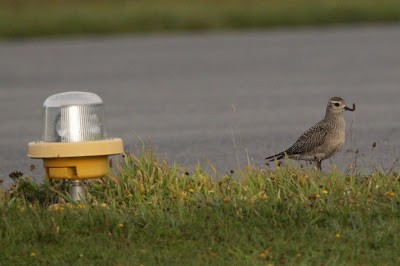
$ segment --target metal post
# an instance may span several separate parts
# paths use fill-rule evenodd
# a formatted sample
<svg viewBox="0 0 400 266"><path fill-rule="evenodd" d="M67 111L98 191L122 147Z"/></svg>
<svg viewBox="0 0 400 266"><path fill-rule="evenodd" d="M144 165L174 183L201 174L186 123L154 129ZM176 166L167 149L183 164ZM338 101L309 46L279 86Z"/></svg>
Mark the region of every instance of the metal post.
<svg viewBox="0 0 400 266"><path fill-rule="evenodd" d="M85 189L81 180L70 180L70 186L69 193L72 200L72 201L77 202L79 201L84 202L86 201L86 193Z"/></svg>

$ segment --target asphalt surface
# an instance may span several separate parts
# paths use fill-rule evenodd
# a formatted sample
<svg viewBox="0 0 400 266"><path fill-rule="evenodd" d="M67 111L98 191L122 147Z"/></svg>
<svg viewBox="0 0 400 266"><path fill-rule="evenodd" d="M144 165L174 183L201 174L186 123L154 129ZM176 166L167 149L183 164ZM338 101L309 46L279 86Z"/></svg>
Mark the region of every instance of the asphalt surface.
<svg viewBox="0 0 400 266"><path fill-rule="evenodd" d="M143 141L157 152L190 168L199 163L206 167L210 161L223 173L249 161L263 166L265 157L288 147L308 128L323 117L328 99L333 96L342 96L350 104L356 102L357 112L344 114L347 121L347 141L343 150L332 159L323 163L323 167L329 168L336 164L344 170L355 155L345 150L358 148L365 160L388 169L399 156L400 134L400 51L400 25L386 26L340 27L309 29L278 30L230 33L155 35L130 37L83 38L54 40L10 41L0 42L0 179L4 180L3 185L10 184L9 173L18 169L29 175L31 163L41 169L41 161L26 158L27 143L41 138L41 106L47 97L56 93L75 90L95 92L105 101L109 136L123 138L128 150L136 153ZM39 180L42 173L38 170L35 175ZM372 142L378 143L372 152Z"/></svg>

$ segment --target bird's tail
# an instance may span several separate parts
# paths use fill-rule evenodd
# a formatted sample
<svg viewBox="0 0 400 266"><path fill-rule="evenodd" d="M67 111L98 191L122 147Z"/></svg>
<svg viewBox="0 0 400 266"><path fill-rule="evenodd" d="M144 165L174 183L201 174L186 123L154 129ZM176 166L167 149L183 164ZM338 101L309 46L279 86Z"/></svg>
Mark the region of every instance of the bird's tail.
<svg viewBox="0 0 400 266"><path fill-rule="evenodd" d="M265 160L269 161L280 160L284 158L285 158L285 153L283 152L281 152L279 153L265 158Z"/></svg>

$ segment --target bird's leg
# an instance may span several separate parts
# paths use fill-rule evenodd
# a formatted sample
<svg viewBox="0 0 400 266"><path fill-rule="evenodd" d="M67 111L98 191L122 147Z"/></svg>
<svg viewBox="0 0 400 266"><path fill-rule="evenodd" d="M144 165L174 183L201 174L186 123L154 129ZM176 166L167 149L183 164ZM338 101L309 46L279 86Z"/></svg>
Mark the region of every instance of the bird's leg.
<svg viewBox="0 0 400 266"><path fill-rule="evenodd" d="M319 171L321 171L322 167L322 160L317 160L316 162L316 166Z"/></svg>

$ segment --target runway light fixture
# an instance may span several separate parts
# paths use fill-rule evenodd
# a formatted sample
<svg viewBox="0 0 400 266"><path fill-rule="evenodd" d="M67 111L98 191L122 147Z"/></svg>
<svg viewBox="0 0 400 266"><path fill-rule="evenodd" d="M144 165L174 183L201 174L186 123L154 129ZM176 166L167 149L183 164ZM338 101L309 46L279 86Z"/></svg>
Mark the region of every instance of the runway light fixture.
<svg viewBox="0 0 400 266"><path fill-rule="evenodd" d="M108 171L108 156L123 153L123 143L121 139L117 138L107 138L105 123L105 114L103 100L97 95L92 93L75 91L56 94L51 96L46 99L43 105L43 111L42 140L28 143L28 156L32 158L43 159L46 176L50 179L66 179L70 181L70 188L69 193L73 201L86 201L86 195L82 180L84 179L99 178L106 175Z"/></svg>

